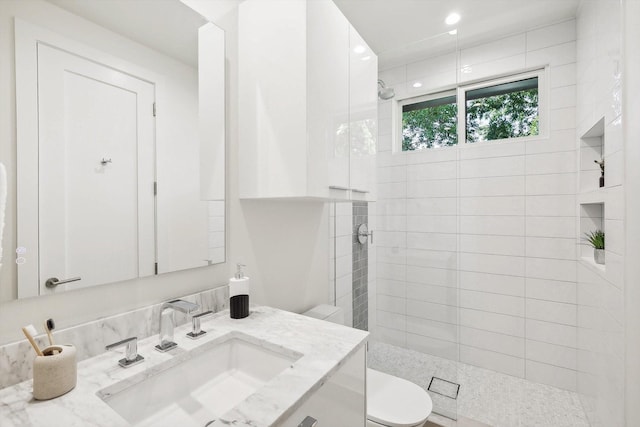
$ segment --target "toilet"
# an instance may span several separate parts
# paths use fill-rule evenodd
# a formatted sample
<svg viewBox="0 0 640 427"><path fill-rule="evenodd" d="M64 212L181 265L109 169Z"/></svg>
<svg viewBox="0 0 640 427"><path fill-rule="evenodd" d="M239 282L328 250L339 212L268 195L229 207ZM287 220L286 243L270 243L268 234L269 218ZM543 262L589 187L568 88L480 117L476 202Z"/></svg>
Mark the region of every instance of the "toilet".
<svg viewBox="0 0 640 427"><path fill-rule="evenodd" d="M420 427L425 423L432 410L432 401L428 393L423 389L410 381L387 374L367 367L367 427ZM344 324L344 313L340 308L329 305L319 305L304 313L307 316L340 324Z"/></svg>

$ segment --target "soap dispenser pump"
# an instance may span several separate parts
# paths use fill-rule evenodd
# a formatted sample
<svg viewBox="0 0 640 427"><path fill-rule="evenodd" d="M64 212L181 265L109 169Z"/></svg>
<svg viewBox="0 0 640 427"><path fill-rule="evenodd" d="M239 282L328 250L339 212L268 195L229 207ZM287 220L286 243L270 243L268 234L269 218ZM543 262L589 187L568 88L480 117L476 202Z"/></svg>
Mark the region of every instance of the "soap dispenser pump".
<svg viewBox="0 0 640 427"><path fill-rule="evenodd" d="M237 266L237 271L234 277L230 279L229 289L230 301L230 317L233 319L241 319L249 316L249 278L245 276L242 270L245 265L238 263Z"/></svg>

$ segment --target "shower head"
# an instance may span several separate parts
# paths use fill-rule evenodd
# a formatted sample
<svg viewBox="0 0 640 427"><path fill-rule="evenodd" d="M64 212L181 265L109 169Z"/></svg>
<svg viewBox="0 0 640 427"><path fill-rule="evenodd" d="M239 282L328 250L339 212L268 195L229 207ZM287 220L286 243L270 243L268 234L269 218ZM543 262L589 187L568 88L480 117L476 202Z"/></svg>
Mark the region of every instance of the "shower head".
<svg viewBox="0 0 640 427"><path fill-rule="evenodd" d="M395 92L393 88L387 88L383 80L378 80L378 97L382 100L388 100L394 97L395 96Z"/></svg>

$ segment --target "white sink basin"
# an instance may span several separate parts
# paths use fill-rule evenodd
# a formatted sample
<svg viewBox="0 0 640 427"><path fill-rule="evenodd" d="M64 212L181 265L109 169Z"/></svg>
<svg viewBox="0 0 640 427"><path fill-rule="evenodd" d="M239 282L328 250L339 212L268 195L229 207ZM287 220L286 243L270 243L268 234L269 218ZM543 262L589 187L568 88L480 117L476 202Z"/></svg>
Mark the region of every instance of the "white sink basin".
<svg viewBox="0 0 640 427"><path fill-rule="evenodd" d="M273 346L268 343L243 334L231 333L186 353L177 355L172 359L133 377L102 390L98 394L103 400L125 419L135 426L157 426L203 427L236 406L277 375L290 368L303 355L293 351Z"/></svg>

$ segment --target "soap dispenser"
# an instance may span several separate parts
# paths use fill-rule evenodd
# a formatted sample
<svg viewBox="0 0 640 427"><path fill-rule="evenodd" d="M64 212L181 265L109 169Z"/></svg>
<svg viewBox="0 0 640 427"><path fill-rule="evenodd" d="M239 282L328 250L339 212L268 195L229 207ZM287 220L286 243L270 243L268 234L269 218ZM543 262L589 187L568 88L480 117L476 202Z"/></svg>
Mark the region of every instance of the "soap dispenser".
<svg viewBox="0 0 640 427"><path fill-rule="evenodd" d="M230 279L229 287L230 303L230 317L233 319L241 319L249 316L249 278L244 275L242 269L245 265L238 263L237 266L237 271L234 277Z"/></svg>

